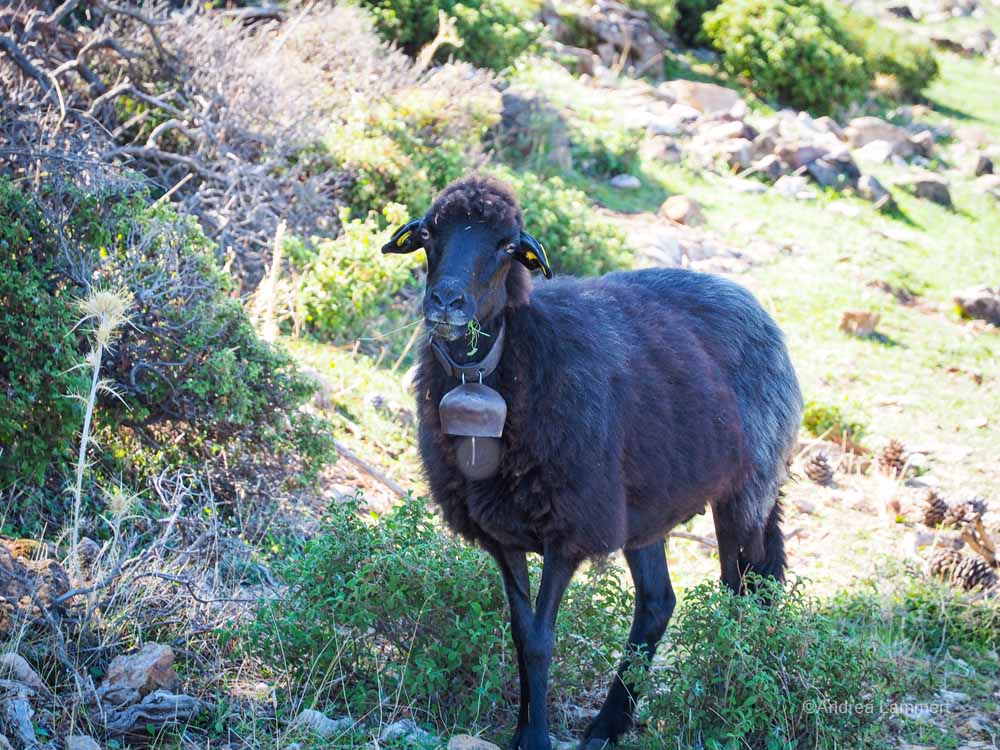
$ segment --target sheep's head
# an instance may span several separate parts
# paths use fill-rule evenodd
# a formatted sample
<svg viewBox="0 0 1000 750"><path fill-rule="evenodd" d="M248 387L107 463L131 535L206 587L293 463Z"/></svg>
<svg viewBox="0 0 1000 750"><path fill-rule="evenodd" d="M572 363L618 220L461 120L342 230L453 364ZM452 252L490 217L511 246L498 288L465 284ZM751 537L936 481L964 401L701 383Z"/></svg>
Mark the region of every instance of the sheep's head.
<svg viewBox="0 0 1000 750"><path fill-rule="evenodd" d="M526 284L522 267L532 270L540 269L548 279L552 274L545 252L540 243L524 231L522 214L516 197L508 186L497 180L485 177L470 177L452 184L439 195L425 216L400 227L382 249L382 253L409 253L421 248L426 250L428 271L423 307L425 319L434 336L450 340L463 336L472 320L489 321L507 306Z"/></svg>

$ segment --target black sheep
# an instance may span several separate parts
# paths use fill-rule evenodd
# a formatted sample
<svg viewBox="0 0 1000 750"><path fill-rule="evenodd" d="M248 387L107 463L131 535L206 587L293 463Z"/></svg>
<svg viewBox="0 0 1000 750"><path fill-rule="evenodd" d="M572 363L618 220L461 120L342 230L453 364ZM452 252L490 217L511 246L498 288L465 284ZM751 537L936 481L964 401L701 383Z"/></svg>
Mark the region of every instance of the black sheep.
<svg viewBox="0 0 1000 750"><path fill-rule="evenodd" d="M739 591L746 571L782 579L785 565L778 495L800 420L801 395L779 328L748 291L722 278L675 268L621 272L590 279L565 278L532 286L529 269L552 276L543 247L525 232L519 202L506 184L476 175L446 187L425 216L397 231L382 252L426 250L428 267L424 314L431 334L418 366L419 446L432 494L451 529L486 549L498 562L509 601L520 675L521 705L512 749L537 750L550 747L546 721L547 681L557 609L570 579L583 560L623 549L636 586L636 610L628 645L651 658L676 603L664 554L664 538L672 528L712 505L724 583ZM461 382L461 366L468 366L466 380L481 380L504 398L508 409L496 474L474 481L460 470L457 449L464 439L443 432L438 403ZM631 724L635 695L616 674L605 704L587 730L580 747L590 750L615 741ZM545 556L535 607L531 603L526 552ZM474 355L468 335L473 320L482 328Z"/></svg>

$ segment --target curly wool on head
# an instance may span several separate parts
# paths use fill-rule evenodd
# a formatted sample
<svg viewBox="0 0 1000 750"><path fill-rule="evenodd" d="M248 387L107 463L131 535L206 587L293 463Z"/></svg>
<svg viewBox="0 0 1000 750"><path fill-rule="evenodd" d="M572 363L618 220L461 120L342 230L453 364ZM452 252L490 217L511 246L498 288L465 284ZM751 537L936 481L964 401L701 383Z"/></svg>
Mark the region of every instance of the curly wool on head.
<svg viewBox="0 0 1000 750"><path fill-rule="evenodd" d="M427 214L427 219L432 226L437 226L450 220L474 218L493 225L517 224L518 229L523 229L523 217L518 199L510 186L501 180L486 175L476 175L454 182L446 187L434 202Z"/></svg>

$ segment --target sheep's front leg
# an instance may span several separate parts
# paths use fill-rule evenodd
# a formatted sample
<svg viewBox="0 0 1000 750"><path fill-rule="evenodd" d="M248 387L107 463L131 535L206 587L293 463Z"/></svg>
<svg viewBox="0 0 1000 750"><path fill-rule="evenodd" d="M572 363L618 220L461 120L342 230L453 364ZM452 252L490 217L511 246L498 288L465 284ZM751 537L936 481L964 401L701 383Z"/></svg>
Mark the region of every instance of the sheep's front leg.
<svg viewBox="0 0 1000 750"><path fill-rule="evenodd" d="M510 750L519 750L524 732L528 722L530 691L524 657L523 635L528 631L533 618L530 600L530 582L525 553L517 549L497 547L489 550L496 560L500 570L510 608L512 637L516 651L519 675L520 691L520 701L517 726L514 734L508 746Z"/></svg>
<svg viewBox="0 0 1000 750"><path fill-rule="evenodd" d="M533 619L522 634L525 667L530 697L528 723L521 740L521 750L550 750L551 745L547 727L547 687L549 669L555 638L555 624L559 606L568 585L580 561L566 556L546 547L544 554L544 564Z"/></svg>

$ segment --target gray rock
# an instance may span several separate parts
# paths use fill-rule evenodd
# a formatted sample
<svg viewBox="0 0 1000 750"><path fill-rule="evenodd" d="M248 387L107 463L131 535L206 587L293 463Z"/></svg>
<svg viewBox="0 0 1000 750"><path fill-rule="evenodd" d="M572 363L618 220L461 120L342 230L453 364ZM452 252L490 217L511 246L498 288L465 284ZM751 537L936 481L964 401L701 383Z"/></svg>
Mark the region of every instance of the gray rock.
<svg viewBox="0 0 1000 750"><path fill-rule="evenodd" d="M673 164L680 162L682 157L682 152L679 145L674 139L667 136L658 136L647 139L642 146L642 153L644 157L650 160Z"/></svg>
<svg viewBox="0 0 1000 750"><path fill-rule="evenodd" d="M977 158L974 168L974 175L978 177L987 174L994 174L994 164L991 158L985 155L980 154Z"/></svg>
<svg viewBox="0 0 1000 750"><path fill-rule="evenodd" d="M447 745L447 750L501 750L498 746L481 738L469 735L456 735L450 739Z"/></svg>
<svg viewBox="0 0 1000 750"><path fill-rule="evenodd" d="M857 187L859 195L863 198L875 204L875 207L880 210L886 210L892 207L894 203L891 192L882 185L874 176L868 175L862 175L858 180Z"/></svg>
<svg viewBox="0 0 1000 750"><path fill-rule="evenodd" d="M662 83L659 88L672 94L678 102L685 104L695 109L699 112L711 115L730 113L734 114L740 109L739 105L743 105L742 109L745 113L746 106L738 92L717 84L680 79Z"/></svg>
<svg viewBox="0 0 1000 750"><path fill-rule="evenodd" d="M933 152L935 143L935 137L931 131L925 129L910 137L910 141L920 155L927 157L931 156Z"/></svg>
<svg viewBox="0 0 1000 750"><path fill-rule="evenodd" d="M641 186L641 182L638 177L628 174L619 174L610 179L609 184L616 189L631 190L639 189Z"/></svg>
<svg viewBox="0 0 1000 750"><path fill-rule="evenodd" d="M830 133L840 140L846 140L843 128L834 120L828 116L822 116L814 120L815 127L820 131Z"/></svg>
<svg viewBox="0 0 1000 750"><path fill-rule="evenodd" d="M678 136L686 132L684 121L677 117L666 116L651 121L646 129L653 135Z"/></svg>
<svg viewBox="0 0 1000 750"><path fill-rule="evenodd" d="M349 730L354 724L353 720L346 717L335 720L331 719L321 712L313 709L305 709L299 713L293 722L293 726L306 729L321 737L330 737L341 734Z"/></svg>
<svg viewBox="0 0 1000 750"><path fill-rule="evenodd" d="M920 172L897 179L895 183L911 191L918 197L937 203L942 206L951 207L952 203L948 182L941 176L928 172Z"/></svg>
<svg viewBox="0 0 1000 750"><path fill-rule="evenodd" d="M880 164L888 162L893 154L893 145L889 141L881 140L874 140L854 150L853 155L859 161Z"/></svg>
<svg viewBox="0 0 1000 750"><path fill-rule="evenodd" d="M772 189L777 193L786 197L804 200L814 199L816 195L815 191L810 189L807 181L805 177L796 175L785 175L776 181Z"/></svg>
<svg viewBox="0 0 1000 750"><path fill-rule="evenodd" d="M915 147L910 141L909 133L904 129L873 116L867 116L852 119L845 131L848 142L857 149L873 141L879 140L888 141L891 145L894 153L906 159L915 153Z"/></svg>
<svg viewBox="0 0 1000 750"><path fill-rule="evenodd" d="M70 735L64 741L64 750L102 750L97 741L89 735Z"/></svg>
<svg viewBox="0 0 1000 750"><path fill-rule="evenodd" d="M769 154L754 162L752 166L755 172L762 175L770 181L775 181L786 173L786 169L781 160L775 154Z"/></svg>
<svg viewBox="0 0 1000 750"><path fill-rule="evenodd" d="M753 142L753 157L759 159L772 154L777 144L774 136L768 133L759 133Z"/></svg>
<svg viewBox="0 0 1000 750"><path fill-rule="evenodd" d="M732 189L738 192L753 194L763 194L767 192L767 186L760 182L752 179L740 178L734 178L727 183Z"/></svg>
<svg viewBox="0 0 1000 750"><path fill-rule="evenodd" d="M723 142L719 147L719 152L729 166L743 170L751 166L752 162L752 142L744 138L735 138Z"/></svg>
<svg viewBox="0 0 1000 750"><path fill-rule="evenodd" d="M428 746L436 742L436 737L420 727L411 719L403 719L392 723L384 728L379 736L380 741L385 743L394 742L402 742L407 745Z"/></svg>
<svg viewBox="0 0 1000 750"><path fill-rule="evenodd" d="M905 3L895 3L886 6L885 10L890 14L905 20L917 20L910 6Z"/></svg>
<svg viewBox="0 0 1000 750"><path fill-rule="evenodd" d="M996 325L1000 325L1000 287L994 288L984 285L956 292L952 297L964 316L987 321Z"/></svg>
<svg viewBox="0 0 1000 750"><path fill-rule="evenodd" d="M785 142L779 143L775 150L775 154L784 162L788 164L793 170L806 166L817 159L826 155L829 151L824 148L809 144L804 144L797 142Z"/></svg>
<svg viewBox="0 0 1000 750"><path fill-rule="evenodd" d="M823 187L841 189L855 184L860 176L859 170L849 155L845 153L839 155L817 159L807 165L807 172Z"/></svg>

